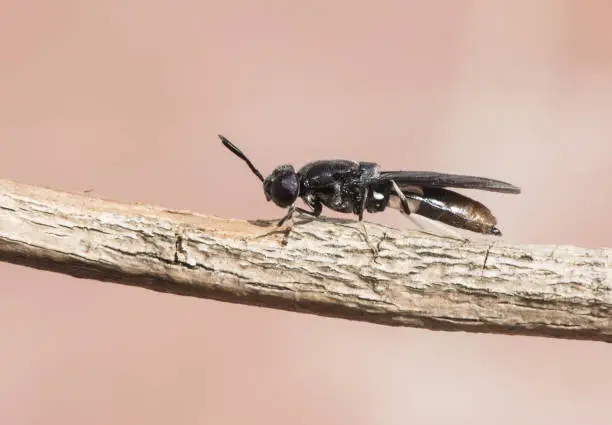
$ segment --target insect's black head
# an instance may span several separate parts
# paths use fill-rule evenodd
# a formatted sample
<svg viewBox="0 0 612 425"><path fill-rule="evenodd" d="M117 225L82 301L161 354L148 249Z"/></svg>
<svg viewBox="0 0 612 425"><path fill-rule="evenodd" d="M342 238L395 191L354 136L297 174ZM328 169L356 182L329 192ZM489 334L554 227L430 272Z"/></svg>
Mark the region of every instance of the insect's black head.
<svg viewBox="0 0 612 425"><path fill-rule="evenodd" d="M264 181L264 192L268 201L272 200L277 206L284 208L291 206L295 202L299 195L299 181L298 176L292 165L281 165L273 170L273 171Z"/></svg>

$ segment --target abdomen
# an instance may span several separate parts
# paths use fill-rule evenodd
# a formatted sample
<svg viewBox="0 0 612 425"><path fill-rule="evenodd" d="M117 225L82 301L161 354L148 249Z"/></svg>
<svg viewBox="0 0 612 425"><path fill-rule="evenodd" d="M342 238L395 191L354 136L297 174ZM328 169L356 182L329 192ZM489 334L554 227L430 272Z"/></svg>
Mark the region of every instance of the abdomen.
<svg viewBox="0 0 612 425"><path fill-rule="evenodd" d="M410 193L405 193L406 197L418 202L418 206L412 212L434 220L436 220L451 226L485 234L496 234L500 231L496 228L497 221L489 209L481 203L468 197L446 189L436 188L423 188L423 196Z"/></svg>

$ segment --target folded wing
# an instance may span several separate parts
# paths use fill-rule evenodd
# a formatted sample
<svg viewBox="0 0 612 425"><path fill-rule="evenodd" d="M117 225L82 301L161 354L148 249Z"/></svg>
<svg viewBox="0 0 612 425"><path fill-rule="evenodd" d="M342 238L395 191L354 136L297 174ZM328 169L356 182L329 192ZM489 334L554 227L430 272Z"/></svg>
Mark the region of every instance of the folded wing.
<svg viewBox="0 0 612 425"><path fill-rule="evenodd" d="M521 192L520 188L508 183L502 181L481 177L441 173L425 171L384 171L375 179L378 182L393 180L400 186L409 185L436 188L442 188L446 187L474 189L513 194L518 194Z"/></svg>

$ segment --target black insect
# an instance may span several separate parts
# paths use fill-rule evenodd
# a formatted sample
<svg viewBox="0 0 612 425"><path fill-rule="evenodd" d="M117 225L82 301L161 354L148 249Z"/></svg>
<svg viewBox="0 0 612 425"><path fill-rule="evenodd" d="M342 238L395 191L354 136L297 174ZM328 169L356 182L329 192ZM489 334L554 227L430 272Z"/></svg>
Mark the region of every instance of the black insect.
<svg viewBox="0 0 612 425"><path fill-rule="evenodd" d="M279 227L297 211L316 217L320 215L324 206L339 212L356 214L362 222L364 211L372 213L384 211L388 207L394 208L407 215L416 214L459 228L485 234L501 236L496 219L488 208L479 202L446 188L450 187L482 190L514 194L520 193L520 188L504 182L487 178L422 171L380 171L377 164L370 162L360 162L345 160L324 160L308 163L296 172L292 165L282 165L275 168L269 176L265 179L244 153L223 136L219 135L223 144L236 155L245 161L252 171L263 183L266 199L283 208L289 208L288 213L278 222ZM299 196L312 210L300 208L294 205Z"/></svg>

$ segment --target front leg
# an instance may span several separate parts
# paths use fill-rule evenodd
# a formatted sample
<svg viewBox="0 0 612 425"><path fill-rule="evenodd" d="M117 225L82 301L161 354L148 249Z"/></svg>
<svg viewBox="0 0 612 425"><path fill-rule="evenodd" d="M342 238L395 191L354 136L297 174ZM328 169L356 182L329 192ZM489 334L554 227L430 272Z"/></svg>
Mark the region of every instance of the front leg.
<svg viewBox="0 0 612 425"><path fill-rule="evenodd" d="M310 211L302 208L296 207L296 211L300 213L308 215L315 218L320 216L322 212L323 205L322 205L321 201L311 194L307 194L303 199L307 206L313 209Z"/></svg>
<svg viewBox="0 0 612 425"><path fill-rule="evenodd" d="M291 219L296 209L297 208L293 205L291 205L288 210L287 214L277 223L277 227L281 227L287 220Z"/></svg>
<svg viewBox="0 0 612 425"><path fill-rule="evenodd" d="M299 213L308 215L314 217L320 217L322 210L322 204L317 200L313 200L315 201L307 202L310 207L311 205L312 211L307 210L300 207L297 207L293 204L289 209L286 215L277 223L277 227L282 226L287 220L291 219L296 211Z"/></svg>
<svg viewBox="0 0 612 425"><path fill-rule="evenodd" d="M284 223L293 218L294 213L297 212L301 214L305 214L314 217L319 217L322 211L322 204L316 200L316 202L309 204L313 209L312 211L308 210L292 205L289 209L287 213L277 224L277 228L282 226ZM285 245L288 243L288 237L292 230L294 223L292 222L287 228L281 231L285 234L283 240L282 244Z"/></svg>
<svg viewBox="0 0 612 425"><path fill-rule="evenodd" d="M298 207L295 208L296 211L302 214L305 214L315 218L320 216L322 211L322 205L319 203L317 203L312 211L308 210Z"/></svg>

